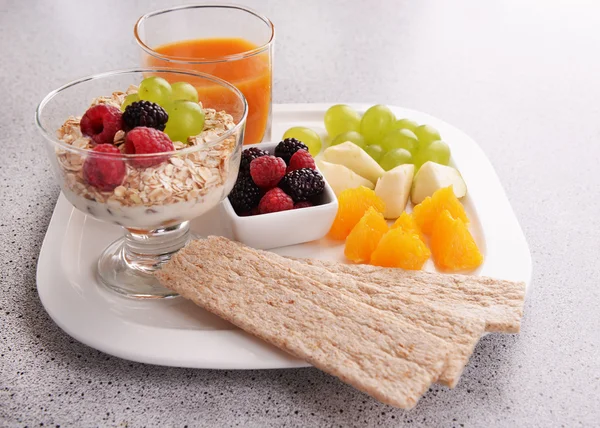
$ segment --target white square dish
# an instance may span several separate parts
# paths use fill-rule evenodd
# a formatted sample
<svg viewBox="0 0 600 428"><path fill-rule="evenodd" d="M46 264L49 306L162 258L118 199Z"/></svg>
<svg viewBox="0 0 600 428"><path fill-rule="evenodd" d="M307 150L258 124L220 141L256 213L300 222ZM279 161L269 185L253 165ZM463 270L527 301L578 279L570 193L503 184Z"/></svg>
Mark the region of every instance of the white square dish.
<svg viewBox="0 0 600 428"><path fill-rule="evenodd" d="M228 198L224 200L221 206L223 212L229 223L234 239L256 249L268 249L299 244L320 239L327 234L337 213L338 201L332 189L325 179L325 187L323 194L319 197L315 206L279 212L249 216L239 216L234 210ZM269 142L244 147L244 149L255 147L273 154L277 143Z"/></svg>
<svg viewBox="0 0 600 428"><path fill-rule="evenodd" d="M109 291L96 280L96 265L100 253L108 244L121 236L119 227L98 221L78 211L61 195L58 201L38 259L37 286L41 301L51 318L67 333L81 342L108 354L139 362L169 366L214 369L259 369L301 367L307 364L247 334L224 321L181 298L146 301L127 299ZM483 265L471 274L525 282L529 288L531 277L531 258L527 243L495 171L484 153L470 137L446 122L421 112L390 106L397 117L405 117L434 126L451 147L453 160L467 183L468 193L463 202L473 226L472 232L485 257ZM332 104L291 104L273 106L273 135L279 137L291 126L307 126L324 134L323 115ZM324 239L271 250L281 255L343 261L344 242ZM201 236L214 235L233 237L229 221L223 214L222 209L217 208L194 220L191 225L193 232ZM370 105L352 104L360 112L364 112ZM428 271L436 269L432 263L425 266Z"/></svg>

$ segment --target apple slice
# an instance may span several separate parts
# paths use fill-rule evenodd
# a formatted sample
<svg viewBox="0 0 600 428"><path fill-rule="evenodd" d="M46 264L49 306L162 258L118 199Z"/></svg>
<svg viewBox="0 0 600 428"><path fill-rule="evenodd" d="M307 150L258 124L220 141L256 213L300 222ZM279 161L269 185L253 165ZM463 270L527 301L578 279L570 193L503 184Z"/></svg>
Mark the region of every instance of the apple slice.
<svg viewBox="0 0 600 428"><path fill-rule="evenodd" d="M377 182L375 188L375 192L385 203L386 209L383 216L387 219L394 219L399 217L405 209L407 204L414 174L414 165L410 164L402 164L386 172Z"/></svg>
<svg viewBox="0 0 600 428"><path fill-rule="evenodd" d="M385 173L384 169L370 156L361 148L350 141L326 148L323 155L326 162L343 165L350 169L359 175L374 183Z"/></svg>
<svg viewBox="0 0 600 428"><path fill-rule="evenodd" d="M322 160L316 161L319 169L337 196L344 190L351 188L356 188L362 186L372 189L375 187L373 183L365 178L357 174L346 166L332 163Z"/></svg>
<svg viewBox="0 0 600 428"><path fill-rule="evenodd" d="M465 196L467 191L466 185L460 173L454 168L429 161L422 165L415 177L411 193L411 200L414 205L419 204L427 197L432 196L434 192L441 188L452 186L454 193L457 198L461 198Z"/></svg>

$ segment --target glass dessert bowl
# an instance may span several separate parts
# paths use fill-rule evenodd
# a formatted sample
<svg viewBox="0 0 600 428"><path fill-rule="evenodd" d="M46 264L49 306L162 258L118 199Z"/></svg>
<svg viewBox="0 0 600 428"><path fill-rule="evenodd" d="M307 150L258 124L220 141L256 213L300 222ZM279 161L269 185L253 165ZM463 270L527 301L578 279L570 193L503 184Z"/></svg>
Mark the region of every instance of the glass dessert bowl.
<svg viewBox="0 0 600 428"><path fill-rule="evenodd" d="M95 218L124 228L124 236L110 245L100 256L98 263L98 276L104 285L123 295L140 298L158 298L175 296L174 292L161 286L152 274L191 239L189 220L202 215L225 199L235 183L238 172L248 106L240 91L223 80L201 73L163 69L131 69L95 75L72 82L48 94L36 109L36 124L44 137L50 161L63 193L75 208ZM211 85L221 85L225 98L238 100L227 112L202 107L202 102L180 82L204 80Z"/></svg>

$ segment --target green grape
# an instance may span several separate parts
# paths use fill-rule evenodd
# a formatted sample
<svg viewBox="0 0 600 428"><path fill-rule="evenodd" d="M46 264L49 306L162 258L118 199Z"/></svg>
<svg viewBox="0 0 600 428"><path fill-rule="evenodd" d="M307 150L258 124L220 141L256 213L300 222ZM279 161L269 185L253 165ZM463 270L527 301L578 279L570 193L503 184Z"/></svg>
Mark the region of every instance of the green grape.
<svg viewBox="0 0 600 428"><path fill-rule="evenodd" d="M156 103L162 106L168 104L171 98L172 93L172 89L169 83L164 78L153 76L145 79L141 82L138 92L140 99Z"/></svg>
<svg viewBox="0 0 600 428"><path fill-rule="evenodd" d="M183 100L179 100L169 105L169 109L167 112L169 116L164 132L170 137L172 141L179 141L187 144L188 137L197 135L202 132L204 125L204 112L200 106L195 102Z"/></svg>
<svg viewBox="0 0 600 428"><path fill-rule="evenodd" d="M400 165L405 164L409 164L413 162L412 154L406 149L398 148L399 149L394 149L384 154L379 163L384 170L388 171Z"/></svg>
<svg viewBox="0 0 600 428"><path fill-rule="evenodd" d="M363 115L360 125L360 132L365 138L367 144L379 144L384 136L389 131L391 124L395 121L395 117L389 108L383 105L376 105L369 108Z"/></svg>
<svg viewBox="0 0 600 428"><path fill-rule="evenodd" d="M416 135L411 131L407 129L396 129L387 133L381 142L381 146L385 152L395 149L400 148L408 150L412 154L417 150L418 146L418 141Z"/></svg>
<svg viewBox="0 0 600 428"><path fill-rule="evenodd" d="M450 160L451 154L450 147L444 142L439 140L431 143L427 146L420 150L420 154L425 161L430 161L444 165L448 165Z"/></svg>
<svg viewBox="0 0 600 428"><path fill-rule="evenodd" d="M418 125L416 122L405 118L406 119L399 119L393 122L391 126L391 129L407 129L414 132Z"/></svg>
<svg viewBox="0 0 600 428"><path fill-rule="evenodd" d="M356 132L360 130L360 123L361 119L359 114L352 108L346 105L338 104L329 108L325 114L324 119L325 127L330 137L334 138L340 134L351 131L355 131Z"/></svg>
<svg viewBox="0 0 600 428"><path fill-rule="evenodd" d="M364 149L367 147L364 137L359 133L355 131L350 131L340 134L334 138L331 144L331 146L337 145L349 141L360 147Z"/></svg>
<svg viewBox="0 0 600 428"><path fill-rule="evenodd" d="M310 153L313 157L318 155L321 150L322 146L321 140L318 134L313 130L309 128L303 127L292 127L285 132L282 139L290 138L294 138L304 143L308 148Z"/></svg>
<svg viewBox="0 0 600 428"><path fill-rule="evenodd" d="M378 163L384 154L384 149L379 145L377 145L373 144L366 147L365 151Z"/></svg>
<svg viewBox="0 0 600 428"><path fill-rule="evenodd" d="M434 128L428 125L422 125L413 130L418 139L421 147L424 147L433 142L441 139L439 132Z"/></svg>
<svg viewBox="0 0 600 428"><path fill-rule="evenodd" d="M184 100L190 101L198 103L198 93L195 87L189 83L185 82L176 82L171 85L172 90L171 101Z"/></svg>
<svg viewBox="0 0 600 428"><path fill-rule="evenodd" d="M121 106L121 110L124 112L127 106L128 106L134 102L135 102L139 101L139 97L137 93L133 93L126 96L122 105Z"/></svg>

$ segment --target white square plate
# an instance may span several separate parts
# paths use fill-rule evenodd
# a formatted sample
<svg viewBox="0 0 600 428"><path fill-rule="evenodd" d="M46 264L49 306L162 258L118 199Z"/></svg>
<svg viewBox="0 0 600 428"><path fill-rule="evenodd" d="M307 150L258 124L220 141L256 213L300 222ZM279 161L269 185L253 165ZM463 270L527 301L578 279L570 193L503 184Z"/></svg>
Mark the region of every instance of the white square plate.
<svg viewBox="0 0 600 428"><path fill-rule="evenodd" d="M166 300L131 300L112 293L99 284L96 278L96 262L102 250L123 233L119 227L97 221L74 209L61 194L58 201L39 256L37 275L37 287L43 305L54 321L67 333L84 344L118 357L145 363L184 367L223 369L256 369L302 367L306 364L249 335L181 298ZM523 281L529 286L531 275L531 257L525 239L496 174L483 152L471 138L447 123L423 113L397 107L390 107L398 118L406 117L437 128L446 142L450 145L454 164L461 172L468 186L468 193L463 202L471 221L472 232L485 257L484 265L471 274ZM323 133L323 116L330 104L273 105L273 135L279 137L290 126L307 126ZM328 259L343 261L343 244L322 238L322 240L272 250L282 255ZM217 208L191 223L193 231L200 235L216 234L231 237L230 224ZM370 106L363 104L352 104L358 111L363 112ZM435 270L429 261L425 269Z"/></svg>

